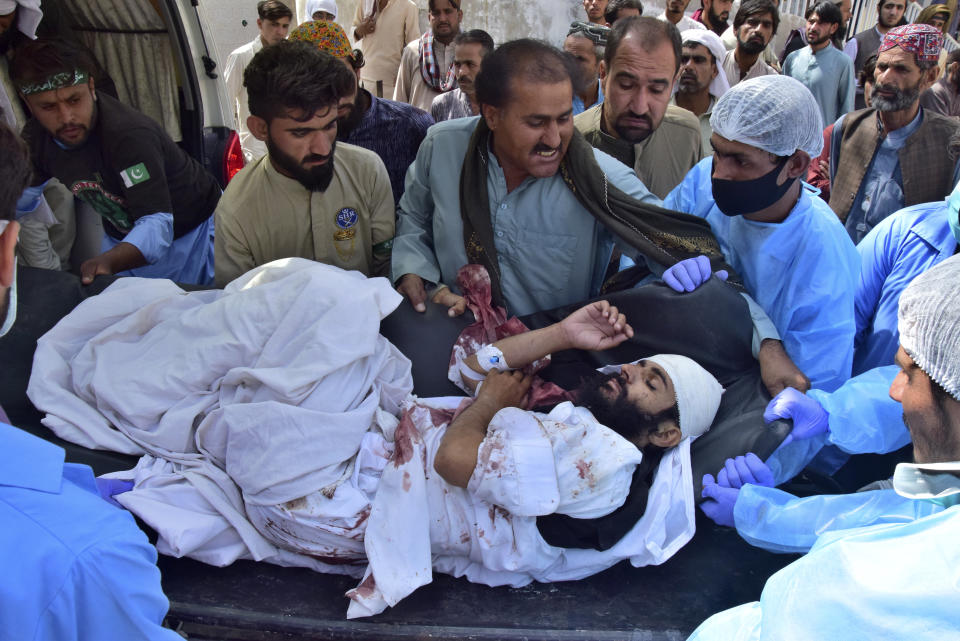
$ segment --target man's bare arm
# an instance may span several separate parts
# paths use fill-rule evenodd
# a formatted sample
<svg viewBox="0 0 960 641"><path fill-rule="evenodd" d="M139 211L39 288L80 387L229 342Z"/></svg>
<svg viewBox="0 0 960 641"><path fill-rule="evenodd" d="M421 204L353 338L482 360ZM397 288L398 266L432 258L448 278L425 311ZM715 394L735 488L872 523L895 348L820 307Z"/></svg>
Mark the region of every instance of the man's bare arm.
<svg viewBox="0 0 960 641"><path fill-rule="evenodd" d="M449 425L442 439L434 460L434 469L443 479L452 485L465 488L477 464L478 450L487 432L488 425L498 411L506 407L521 407L532 382L532 378L519 372L505 372L493 371L487 378L482 386L475 401Z"/></svg>

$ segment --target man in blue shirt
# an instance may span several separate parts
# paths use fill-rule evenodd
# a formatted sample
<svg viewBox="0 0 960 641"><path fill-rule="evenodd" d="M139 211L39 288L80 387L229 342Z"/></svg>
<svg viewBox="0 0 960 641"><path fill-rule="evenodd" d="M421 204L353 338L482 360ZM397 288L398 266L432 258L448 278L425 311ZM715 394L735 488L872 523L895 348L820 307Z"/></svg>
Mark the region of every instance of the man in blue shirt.
<svg viewBox="0 0 960 641"><path fill-rule="evenodd" d="M913 279L930 268L957 253L960 240L960 183L945 201L921 204L906 208L881 221L857 246L861 261L860 279L855 302L857 332L855 342L853 374L856 375L874 368L892 364L899 340L896 321L897 305L902 291Z"/></svg>
<svg viewBox="0 0 960 641"><path fill-rule="evenodd" d="M157 553L128 512L102 499L118 489L95 479L88 466L64 463L64 449L10 426L0 407L0 567L4 568L0 586L0 638L14 640L156 639L179 640L178 634L161 626L169 604L160 587L160 573L156 565ZM30 175L29 155L22 141L4 123L0 125L0 229L0 337L11 328L16 312L15 268L13 252L19 226L12 218L16 202Z"/></svg>
<svg viewBox="0 0 960 641"><path fill-rule="evenodd" d="M958 539L960 529L960 310L955 301L960 294L960 257L954 256L919 276L903 291L899 305L900 347L895 358L899 369L889 389L890 397L900 405L913 445L915 464L899 464L890 484L848 495L797 497L765 485L769 475L755 456L728 461L717 482L709 474L704 477L704 511L721 525L734 526L748 542L775 551L807 554L769 578L758 601L722 612L705 621L690 637L691 641L757 639L911 638L931 641L957 637L960 625L955 603L960 599ZM823 432L827 418L817 402L797 393L793 410L796 439ZM863 416L861 424L868 429L873 416Z"/></svg>

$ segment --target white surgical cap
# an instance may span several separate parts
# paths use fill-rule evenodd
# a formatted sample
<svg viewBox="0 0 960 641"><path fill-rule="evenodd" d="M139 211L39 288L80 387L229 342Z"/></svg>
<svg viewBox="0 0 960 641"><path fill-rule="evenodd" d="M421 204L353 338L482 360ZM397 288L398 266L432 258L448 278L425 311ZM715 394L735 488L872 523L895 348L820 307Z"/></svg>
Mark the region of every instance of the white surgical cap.
<svg viewBox="0 0 960 641"><path fill-rule="evenodd" d="M29 38L36 39L36 30L42 18L43 14L40 8L41 0L0 0L0 15L8 15L19 7L20 10L18 14L16 28Z"/></svg>
<svg viewBox="0 0 960 641"><path fill-rule="evenodd" d="M717 98L722 97L730 88L726 74L722 67L727 51L720 37L712 31L705 29L692 29L681 32L681 43L694 42L707 48L714 57L717 73L709 88L709 93Z"/></svg>
<svg viewBox="0 0 960 641"><path fill-rule="evenodd" d="M819 157L823 146L823 126L820 108L814 97L804 85L791 77L779 75L766 75L741 82L732 87L717 103L712 112L710 123L713 131L724 138L759 148L777 156L788 156L799 150L805 151L811 158Z"/></svg>
<svg viewBox="0 0 960 641"><path fill-rule="evenodd" d="M336 0L308 0L306 4L306 19L311 21L314 13L318 11L324 11L331 14L335 20L338 14Z"/></svg>
<svg viewBox="0 0 960 641"><path fill-rule="evenodd" d="M700 436L710 428L720 404L721 396L724 390L717 380L700 365L688 357L672 354L659 354L645 359L654 362L662 367L673 382L677 401L681 433L683 438Z"/></svg>
<svg viewBox="0 0 960 641"><path fill-rule="evenodd" d="M960 302L960 255L955 255L925 272L912 281L903 291L899 300L898 323L901 345L917 366L956 400L960 401Z"/></svg>

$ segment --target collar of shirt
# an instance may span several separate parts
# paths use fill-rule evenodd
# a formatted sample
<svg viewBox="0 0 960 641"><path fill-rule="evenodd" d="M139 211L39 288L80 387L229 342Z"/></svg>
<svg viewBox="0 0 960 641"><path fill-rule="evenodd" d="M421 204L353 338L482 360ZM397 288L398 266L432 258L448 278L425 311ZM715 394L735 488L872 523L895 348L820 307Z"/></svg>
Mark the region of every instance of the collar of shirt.
<svg viewBox="0 0 960 641"><path fill-rule="evenodd" d="M898 149L903 146L907 138L917 130L922 122L923 112L923 108L920 107L916 116L910 123L894 131L888 133L885 138L883 146ZM877 123L879 132L883 134L883 128L882 121L878 116Z"/></svg>
<svg viewBox="0 0 960 641"><path fill-rule="evenodd" d="M915 234L925 242L937 250L940 255L946 258L952 255L957 247L957 243L946 221L946 216L944 210L948 211L946 201L939 204L940 210L925 217L912 227L910 231Z"/></svg>
<svg viewBox="0 0 960 641"><path fill-rule="evenodd" d="M62 483L65 452L62 448L4 423L0 423L0 442L4 443L0 451L0 486L17 487L51 493L59 493Z"/></svg>

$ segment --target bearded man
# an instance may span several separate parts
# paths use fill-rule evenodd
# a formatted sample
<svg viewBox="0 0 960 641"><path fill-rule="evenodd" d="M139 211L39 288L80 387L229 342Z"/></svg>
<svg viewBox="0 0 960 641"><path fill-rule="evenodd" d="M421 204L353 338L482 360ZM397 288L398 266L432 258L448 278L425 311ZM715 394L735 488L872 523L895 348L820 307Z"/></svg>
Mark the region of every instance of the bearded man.
<svg viewBox="0 0 960 641"><path fill-rule="evenodd" d="M912 24L892 29L885 35L881 44L874 77L876 81L871 96L871 108L850 113L837 119L832 135L830 160L832 189L829 204L844 224L853 241L857 243L880 221L905 206L941 200L948 196L959 177L957 162L946 142L960 130L960 123L921 107L919 100L921 94L936 81L939 71L937 65L943 41L943 33L930 25Z"/></svg>
<svg viewBox="0 0 960 641"><path fill-rule="evenodd" d="M280 258L301 257L372 275L385 274L389 266L390 248L394 233L394 204L389 177L383 162L374 152L336 141L338 130L338 104L342 98L353 96L357 89L356 76L343 62L308 43L284 41L258 52L243 74L251 112L247 123L251 133L266 144L268 154L246 167L233 178L216 210L215 279L220 287L251 269Z"/></svg>

